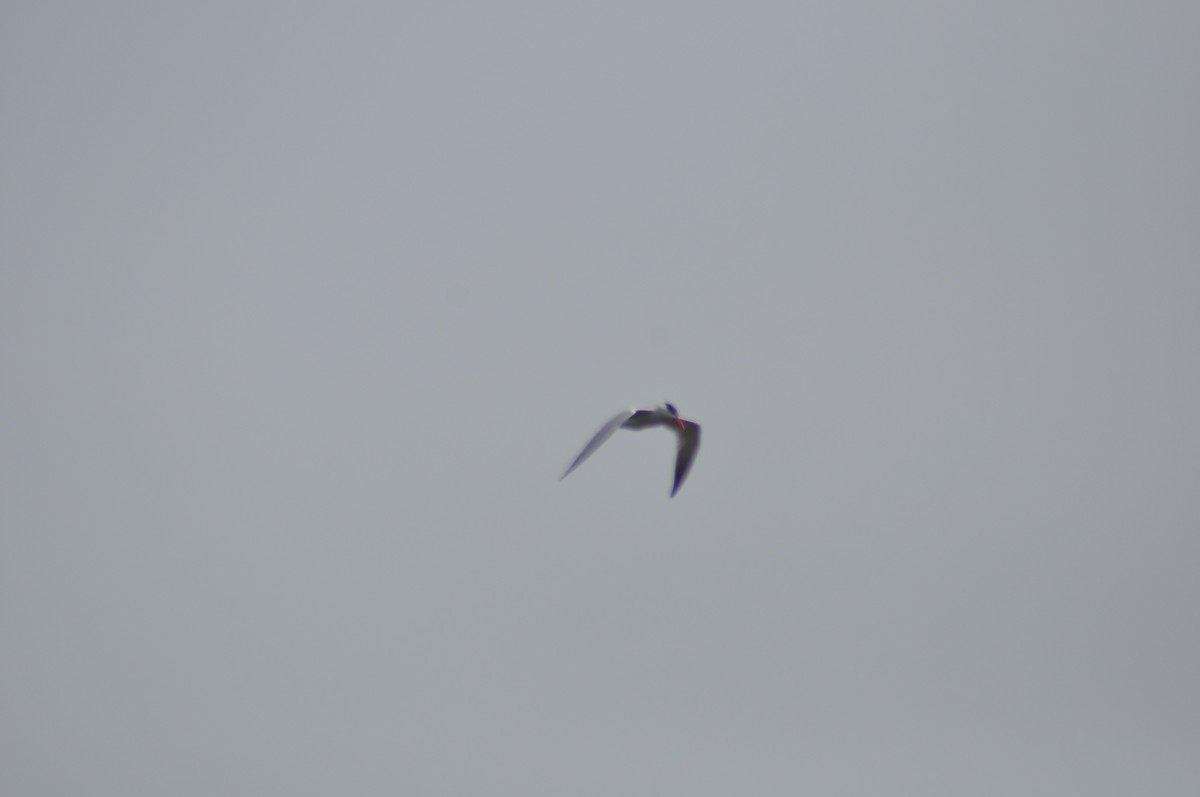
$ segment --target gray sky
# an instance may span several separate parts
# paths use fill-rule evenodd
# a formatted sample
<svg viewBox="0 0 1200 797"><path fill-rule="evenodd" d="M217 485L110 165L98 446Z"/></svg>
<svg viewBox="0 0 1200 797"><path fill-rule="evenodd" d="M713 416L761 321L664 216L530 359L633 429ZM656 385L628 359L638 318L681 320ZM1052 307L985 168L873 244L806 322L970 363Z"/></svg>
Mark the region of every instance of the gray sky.
<svg viewBox="0 0 1200 797"><path fill-rule="evenodd" d="M615 795L1196 795L1200 790L1200 117L1196 3L608 3L6 3L0 15L0 791L7 795ZM563 483L556 480L592 432L621 406L665 400L704 425L704 445L686 487L672 500L670 436L621 433Z"/></svg>

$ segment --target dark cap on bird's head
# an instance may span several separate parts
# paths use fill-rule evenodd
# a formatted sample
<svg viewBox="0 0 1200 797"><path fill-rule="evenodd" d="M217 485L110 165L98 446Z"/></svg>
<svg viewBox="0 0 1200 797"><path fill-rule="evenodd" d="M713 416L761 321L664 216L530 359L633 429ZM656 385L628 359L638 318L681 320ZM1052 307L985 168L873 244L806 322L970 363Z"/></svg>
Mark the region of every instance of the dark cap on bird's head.
<svg viewBox="0 0 1200 797"><path fill-rule="evenodd" d="M667 409L672 415L677 417L678 413L674 405L668 402L664 405Z"/></svg>

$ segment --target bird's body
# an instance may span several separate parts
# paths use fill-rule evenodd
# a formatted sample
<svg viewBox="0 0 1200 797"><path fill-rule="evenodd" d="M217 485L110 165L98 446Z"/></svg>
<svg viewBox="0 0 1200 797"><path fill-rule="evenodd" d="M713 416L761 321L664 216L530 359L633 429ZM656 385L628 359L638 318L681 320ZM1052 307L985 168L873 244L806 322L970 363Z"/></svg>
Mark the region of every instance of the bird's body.
<svg viewBox="0 0 1200 797"><path fill-rule="evenodd" d="M699 446L700 426L694 422L680 418L674 406L667 402L653 407L627 409L613 418L598 431L562 476L564 478L589 457L616 431L620 428L638 430L659 426L667 428L676 434L678 442L674 481L671 496L675 495L689 472Z"/></svg>

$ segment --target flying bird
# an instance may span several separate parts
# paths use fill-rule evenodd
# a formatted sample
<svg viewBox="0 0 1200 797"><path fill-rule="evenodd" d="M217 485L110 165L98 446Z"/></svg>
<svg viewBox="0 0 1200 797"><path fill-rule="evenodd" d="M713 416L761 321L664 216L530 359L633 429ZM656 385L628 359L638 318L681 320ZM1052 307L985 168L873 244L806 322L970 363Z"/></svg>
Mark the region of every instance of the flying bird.
<svg viewBox="0 0 1200 797"><path fill-rule="evenodd" d="M619 428L639 430L657 426L665 427L676 435L678 445L673 486L670 496L674 496L687 476L698 450L700 439L700 426L695 422L680 418L675 407L669 402L652 407L627 409L613 418L601 428L584 448L560 479L567 476L590 456Z"/></svg>

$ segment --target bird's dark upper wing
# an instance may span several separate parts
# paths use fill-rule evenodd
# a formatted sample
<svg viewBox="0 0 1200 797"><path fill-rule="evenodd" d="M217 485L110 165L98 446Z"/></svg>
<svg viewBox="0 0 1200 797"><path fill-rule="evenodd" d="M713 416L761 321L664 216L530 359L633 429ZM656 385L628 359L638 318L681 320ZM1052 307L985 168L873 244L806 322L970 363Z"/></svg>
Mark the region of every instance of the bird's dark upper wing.
<svg viewBox="0 0 1200 797"><path fill-rule="evenodd" d="M667 422L663 416L658 414L651 410L640 409L631 411L620 426L626 429L638 430L656 425L666 425Z"/></svg>
<svg viewBox="0 0 1200 797"><path fill-rule="evenodd" d="M672 498L680 488L692 465L700 444L700 426L693 422L684 420L684 427L679 433L679 443L676 462L674 483L671 494Z"/></svg>

